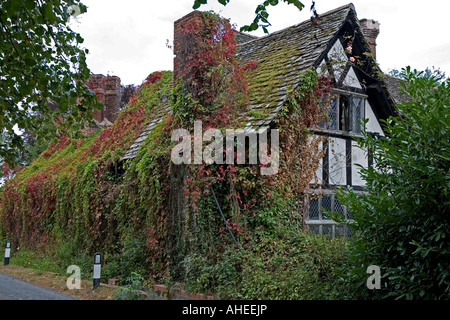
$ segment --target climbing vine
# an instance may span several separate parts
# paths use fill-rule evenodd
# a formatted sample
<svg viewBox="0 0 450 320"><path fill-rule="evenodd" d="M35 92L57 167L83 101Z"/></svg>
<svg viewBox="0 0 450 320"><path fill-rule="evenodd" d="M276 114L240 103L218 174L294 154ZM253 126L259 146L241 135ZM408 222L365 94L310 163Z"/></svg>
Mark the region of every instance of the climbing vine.
<svg viewBox="0 0 450 320"><path fill-rule="evenodd" d="M176 80L170 72L155 72L149 75L120 114L114 124L82 139L73 140L63 136L30 165L19 172L2 188L0 208L0 233L18 245L32 248L44 243L56 243L75 239L80 248L105 252L106 263L114 264L123 278L138 268L154 281L182 281L191 291L224 291L228 296L239 297L237 292L228 291L230 285L241 286L245 283L264 284L258 279L248 277L250 262L262 270L298 268L298 260L290 260L290 250L309 255L313 248L306 242L294 250L291 243L298 243L302 220L298 212L302 202L298 196L308 188L323 154L318 147L320 139L311 137L309 129L322 121L329 101L329 80L310 71L299 76L298 86L289 90L287 101L273 124L280 131L280 169L277 175L260 175L261 164L175 164L170 160L174 143L171 138L174 129L183 128L193 133L195 121L202 121L203 130L214 128L222 131L241 127L240 116L249 109L249 95L246 74L258 69L259 61L250 61L241 66L236 59L235 27L230 22L211 12L202 13L202 24L185 23L176 41L186 44L182 55L177 55L180 64ZM152 120L158 123L144 140L134 158L123 161L123 154ZM228 227L241 247L238 251L230 237ZM212 197L211 188L216 192L218 202ZM170 112L162 112L167 105L171 105ZM219 210L223 212L226 223L222 220ZM256 294L250 290L244 291L249 295Z"/></svg>

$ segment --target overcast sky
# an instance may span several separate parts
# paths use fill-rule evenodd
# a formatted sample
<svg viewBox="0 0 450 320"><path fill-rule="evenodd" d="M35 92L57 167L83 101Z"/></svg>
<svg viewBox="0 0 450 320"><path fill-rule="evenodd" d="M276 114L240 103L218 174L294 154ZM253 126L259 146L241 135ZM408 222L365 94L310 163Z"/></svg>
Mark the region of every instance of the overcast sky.
<svg viewBox="0 0 450 320"><path fill-rule="evenodd" d="M151 72L161 70L173 70L173 53L166 46L167 39L171 45L173 38L173 22L192 11L193 0L81 0L88 8L88 12L71 21L71 26L84 37L85 41L83 45L90 50L87 61L92 72L119 76L124 84L140 84ZM450 76L450 49L449 22L450 2L443 0L430 0L426 1L410 0L353 0L359 19L365 18L377 20L380 24L380 34L377 39L377 59L383 71L395 68L400 69L408 65L421 70L433 66L440 69ZM209 0L207 5L200 7L202 11L213 10L230 19L238 27L251 23L254 17L254 9L264 0L232 0L225 8L215 0ZM311 0L304 0L305 8L301 11L280 1L279 5L269 8L270 33L299 23L310 18ZM316 10L320 14L346 4L351 1L331 0L316 0ZM251 34L263 36L262 29Z"/></svg>

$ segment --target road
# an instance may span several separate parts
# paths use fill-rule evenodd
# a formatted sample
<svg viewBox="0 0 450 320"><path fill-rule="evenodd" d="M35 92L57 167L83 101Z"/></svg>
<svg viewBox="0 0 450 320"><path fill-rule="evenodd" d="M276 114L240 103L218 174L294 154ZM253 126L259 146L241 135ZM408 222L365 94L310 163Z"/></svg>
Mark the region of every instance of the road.
<svg viewBox="0 0 450 320"><path fill-rule="evenodd" d="M0 300L77 300L72 297L58 292L53 290L49 289L33 284L3 273L0 273Z"/></svg>

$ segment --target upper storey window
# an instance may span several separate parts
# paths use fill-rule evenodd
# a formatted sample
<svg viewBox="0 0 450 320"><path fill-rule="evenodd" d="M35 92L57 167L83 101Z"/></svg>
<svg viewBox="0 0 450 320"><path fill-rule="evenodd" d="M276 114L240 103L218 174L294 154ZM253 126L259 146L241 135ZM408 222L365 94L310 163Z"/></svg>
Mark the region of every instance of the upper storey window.
<svg viewBox="0 0 450 320"><path fill-rule="evenodd" d="M362 130L362 120L365 116L364 112L365 108L365 97L352 94L354 93L336 93L334 98L330 103L327 113L328 119L320 124L320 127L328 130L332 130L348 132L356 134L361 134Z"/></svg>

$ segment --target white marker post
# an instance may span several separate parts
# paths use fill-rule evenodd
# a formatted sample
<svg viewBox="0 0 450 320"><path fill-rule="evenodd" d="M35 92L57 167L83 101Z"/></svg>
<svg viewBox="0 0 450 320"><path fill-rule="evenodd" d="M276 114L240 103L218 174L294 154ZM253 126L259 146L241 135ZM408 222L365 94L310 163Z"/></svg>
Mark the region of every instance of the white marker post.
<svg viewBox="0 0 450 320"><path fill-rule="evenodd" d="M10 241L7 241L6 244L5 255L4 260L4 264L5 266L9 264L10 254L10 248L11 244Z"/></svg>
<svg viewBox="0 0 450 320"><path fill-rule="evenodd" d="M94 262L93 281L93 289L99 288L100 284L101 264L101 254L99 253L95 253L94 258Z"/></svg>

